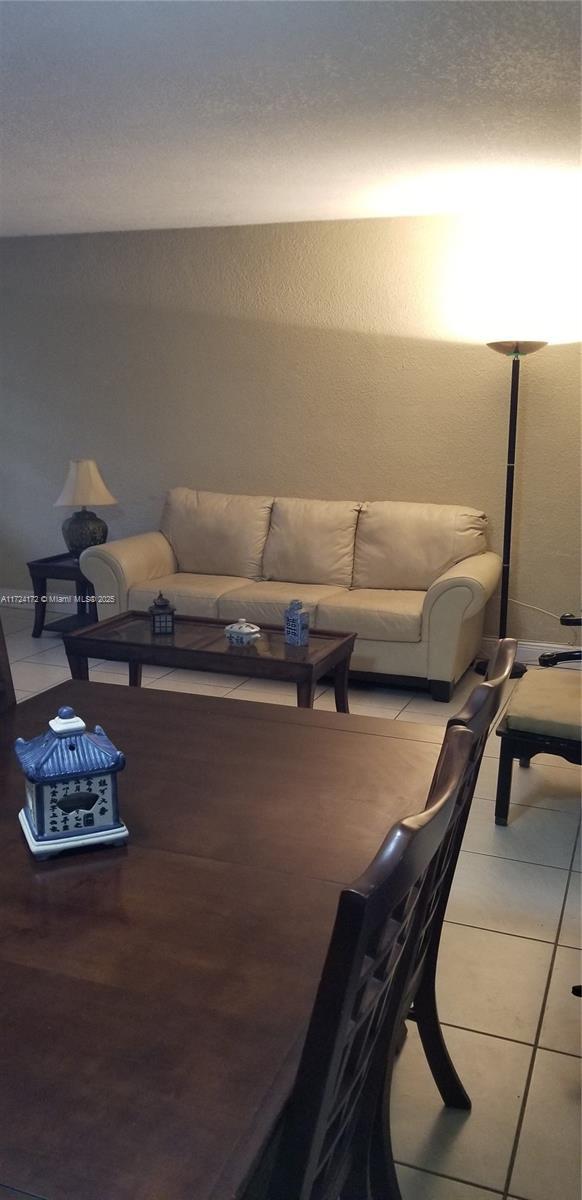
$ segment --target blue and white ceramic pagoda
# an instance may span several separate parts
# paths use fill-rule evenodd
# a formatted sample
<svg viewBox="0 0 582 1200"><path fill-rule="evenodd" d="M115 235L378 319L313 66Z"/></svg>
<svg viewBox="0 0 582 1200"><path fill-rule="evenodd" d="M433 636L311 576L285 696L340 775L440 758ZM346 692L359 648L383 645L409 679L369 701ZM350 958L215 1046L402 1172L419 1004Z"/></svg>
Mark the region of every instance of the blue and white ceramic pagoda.
<svg viewBox="0 0 582 1200"><path fill-rule="evenodd" d="M96 726L93 733L87 732L84 721L69 706L60 708L56 717L51 720L47 731L29 741L19 738L15 744L15 751L26 779L26 804L19 814L20 823L30 850L35 857L42 858L92 844L121 844L127 840L128 830L119 817L117 790L117 774L125 765L124 755L114 746L100 726Z"/></svg>

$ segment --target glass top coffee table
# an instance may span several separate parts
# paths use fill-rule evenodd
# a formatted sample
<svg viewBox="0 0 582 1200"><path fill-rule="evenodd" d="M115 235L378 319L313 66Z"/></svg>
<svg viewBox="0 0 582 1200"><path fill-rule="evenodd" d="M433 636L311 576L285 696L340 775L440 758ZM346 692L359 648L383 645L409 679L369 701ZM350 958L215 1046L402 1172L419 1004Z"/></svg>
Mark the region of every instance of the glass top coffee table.
<svg viewBox="0 0 582 1200"><path fill-rule="evenodd" d="M309 708L313 706L315 686L320 677L330 674L333 678L337 712L348 712L348 671L356 634L321 631L311 632L307 647L294 647L285 643L282 628L261 625L261 638L247 646L235 646L229 643L223 632L227 622L176 615L174 634L170 636L153 636L148 612L129 611L115 617L65 635L63 640L73 679L88 679L88 658L128 662L130 686L140 687L143 664L240 675L296 683L298 707Z"/></svg>

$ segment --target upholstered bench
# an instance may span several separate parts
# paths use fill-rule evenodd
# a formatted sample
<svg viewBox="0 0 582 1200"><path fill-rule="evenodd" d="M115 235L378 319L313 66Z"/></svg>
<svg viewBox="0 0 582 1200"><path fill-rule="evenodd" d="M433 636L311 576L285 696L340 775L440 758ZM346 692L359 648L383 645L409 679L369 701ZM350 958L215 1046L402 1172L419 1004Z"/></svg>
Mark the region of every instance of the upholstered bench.
<svg viewBox="0 0 582 1200"><path fill-rule="evenodd" d="M499 825L507 825L512 776L513 760L517 758L521 767L529 767L531 758L540 753L558 755L575 764L581 765L581 673L577 670L549 668L530 671L522 678L516 687L496 734L501 737L501 745L494 821Z"/></svg>

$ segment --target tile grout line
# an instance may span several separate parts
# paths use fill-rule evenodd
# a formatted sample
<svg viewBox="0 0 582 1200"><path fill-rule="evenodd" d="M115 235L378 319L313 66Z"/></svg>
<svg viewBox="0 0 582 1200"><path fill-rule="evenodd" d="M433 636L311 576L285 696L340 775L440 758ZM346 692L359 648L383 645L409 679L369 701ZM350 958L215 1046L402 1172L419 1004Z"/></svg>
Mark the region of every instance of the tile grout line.
<svg viewBox="0 0 582 1200"><path fill-rule="evenodd" d="M476 1190L480 1189L495 1196L502 1196L502 1192L498 1189L491 1188L489 1185L475 1183L460 1177L448 1175L438 1171L419 1166L399 1160L395 1160L395 1165L405 1167L411 1170L416 1171L427 1176L462 1184Z"/></svg>
<svg viewBox="0 0 582 1200"><path fill-rule="evenodd" d="M582 1056L582 1052L578 1054L572 1051L567 1051L541 1044L536 1048L548 1054L555 1054L565 1058L570 1058L580 1063ZM563 949L564 947L558 946L557 950Z"/></svg>
<svg viewBox="0 0 582 1200"><path fill-rule="evenodd" d="M147 686L155 684L162 678L166 679L170 675L174 675L179 668L169 668L168 671L164 671L164 673L145 680L142 686ZM204 687L212 687L218 689L225 694L229 694L231 690L235 690L239 685L235 685L234 689L218 682L211 684L206 681L199 681L193 681ZM217 672L214 677L218 680L221 674ZM175 689L181 691L185 689Z"/></svg>
<svg viewBox="0 0 582 1200"><path fill-rule="evenodd" d="M99 676L105 674L123 678L124 673L122 672L107 670L107 661L103 660L98 667L89 667L89 682L99 682ZM142 680L141 687L146 687L148 683L153 682L160 678L164 678L168 674L173 673L170 667L167 672L165 672L161 675L157 675L150 679L147 678ZM124 686L129 686L129 678L127 677L124 682Z"/></svg>
<svg viewBox="0 0 582 1200"><path fill-rule="evenodd" d="M532 937L529 935L516 933L505 930L496 929L489 926L482 926L470 924L446 918L445 923L465 928L478 930L489 933L498 934L501 936L513 937L547 946L553 946L554 942L552 938L545 939ZM578 947L568 947L576 949Z"/></svg>
<svg viewBox="0 0 582 1200"><path fill-rule="evenodd" d="M41 660L45 654L52 652L53 650L62 648L62 641L57 641L51 646L46 648L42 651L33 652L27 651L25 655L10 654L11 647L8 639L11 635L7 635L6 641L9 659L12 663L27 661L35 662L38 665L55 665L53 664L47 664L37 663L37 660Z"/></svg>
<svg viewBox="0 0 582 1200"><path fill-rule="evenodd" d="M504 1034L500 1034L487 1030L472 1027L468 1027L452 1022L441 1020L441 1026L444 1028L451 1028L474 1034L481 1037L487 1037L502 1041L527 1047L534 1050L534 1042L521 1039ZM571 1058L578 1061L582 1058L582 1054L576 1054L575 1052L556 1049L551 1047L539 1046L538 1048L544 1050L549 1053L555 1053L567 1058ZM550 971L550 964L547 969Z"/></svg>
<svg viewBox="0 0 582 1200"><path fill-rule="evenodd" d="M546 984L543 994L540 1014L536 1030L531 1058L524 1088L524 1092L521 1105L503 1191L503 1200L509 1200L511 1183L518 1151L519 1143L524 1123L527 1104L529 1098L537 1054L540 1047L540 1041L558 948L570 884L577 846L578 835L573 848L570 863L568 878L557 927ZM555 1053L550 1050L546 1053Z"/></svg>
<svg viewBox="0 0 582 1200"><path fill-rule="evenodd" d="M566 816L578 816L578 811L574 812L570 809L564 808L547 807L543 804L529 804L521 802L516 802L515 807L547 813L551 813ZM495 800L489 797L475 796L474 800L495 804Z"/></svg>
<svg viewBox="0 0 582 1200"><path fill-rule="evenodd" d="M547 808L542 804L528 804L521 801L511 801L511 808L524 808L529 810L533 808L537 811L551 812L569 816L574 815L567 809L551 808ZM488 803L495 805L496 799L493 797L480 796L475 793L473 799Z"/></svg>
<svg viewBox="0 0 582 1200"><path fill-rule="evenodd" d="M470 1026L464 1026L454 1022L449 1022L441 1019L440 1023L443 1028L451 1028L456 1029L483 1037L489 1037L498 1040L528 1047L533 1050L534 1041L529 1041L504 1034L500 1034ZM575 1055L570 1055L570 1057L580 1057Z"/></svg>
<svg viewBox="0 0 582 1200"><path fill-rule="evenodd" d="M245 679L244 680L226 690L224 694L224 698L230 697L230 696L245 684L249 680Z"/></svg>
<svg viewBox="0 0 582 1200"><path fill-rule="evenodd" d="M560 866L556 864L549 864L535 860L515 858L510 856L504 856L497 854L493 854L487 851L481 851L464 849L461 853L470 854L482 858L492 858L498 861L518 863L528 866L536 866L548 869L569 872L571 869L570 865L564 866ZM576 848L575 843L572 854ZM555 811L553 810L543 810L546 811ZM561 814L565 816L570 814Z"/></svg>
<svg viewBox="0 0 582 1200"><path fill-rule="evenodd" d="M553 945L553 939L534 938L528 935L511 933L506 930L497 930L475 925L469 924L465 922L450 920L445 916L443 924L449 924L478 930L482 928L484 932L489 932L506 937L516 937L522 940L530 941L545 945ZM569 881L568 879L566 887L566 895Z"/></svg>

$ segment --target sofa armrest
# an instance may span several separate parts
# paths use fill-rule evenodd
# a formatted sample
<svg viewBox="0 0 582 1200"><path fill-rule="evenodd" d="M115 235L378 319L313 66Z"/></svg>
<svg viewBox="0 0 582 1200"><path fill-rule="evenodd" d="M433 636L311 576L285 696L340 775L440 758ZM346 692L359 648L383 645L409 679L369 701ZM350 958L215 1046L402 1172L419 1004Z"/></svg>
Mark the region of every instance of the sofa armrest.
<svg viewBox="0 0 582 1200"><path fill-rule="evenodd" d="M468 619L483 608L495 590L501 574L501 558L491 550L480 554L471 556L452 566L434 581L427 591L423 609L423 624L428 619L435 604L453 589L464 588L464 619Z"/></svg>
<svg viewBox="0 0 582 1200"><path fill-rule="evenodd" d="M157 531L142 534L87 548L80 556L80 565L84 575L94 585L99 615L102 619L127 610L129 589L136 584L174 574L178 568L173 549L163 534ZM99 601L99 596L112 598Z"/></svg>
<svg viewBox="0 0 582 1200"><path fill-rule="evenodd" d="M478 650L482 629L485 605L494 592L501 574L501 558L493 552L487 551L467 558L451 567L435 580L426 593L423 609L422 636L428 643L428 677L432 680L455 681Z"/></svg>

